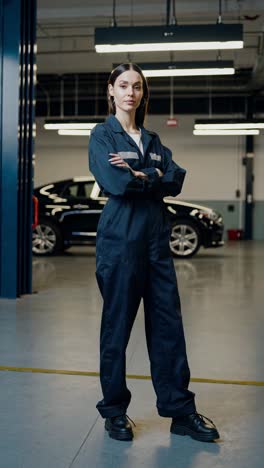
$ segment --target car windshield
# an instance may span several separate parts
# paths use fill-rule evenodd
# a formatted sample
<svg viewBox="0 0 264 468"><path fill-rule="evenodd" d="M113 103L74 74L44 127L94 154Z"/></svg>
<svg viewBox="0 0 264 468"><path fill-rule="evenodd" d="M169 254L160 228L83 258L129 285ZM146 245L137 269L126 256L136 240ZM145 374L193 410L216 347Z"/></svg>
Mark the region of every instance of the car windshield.
<svg viewBox="0 0 264 468"><path fill-rule="evenodd" d="M63 196L65 196L77 198L90 198L91 193L94 183L93 181L89 181L87 182L74 182L70 184L67 185L64 189L62 193Z"/></svg>

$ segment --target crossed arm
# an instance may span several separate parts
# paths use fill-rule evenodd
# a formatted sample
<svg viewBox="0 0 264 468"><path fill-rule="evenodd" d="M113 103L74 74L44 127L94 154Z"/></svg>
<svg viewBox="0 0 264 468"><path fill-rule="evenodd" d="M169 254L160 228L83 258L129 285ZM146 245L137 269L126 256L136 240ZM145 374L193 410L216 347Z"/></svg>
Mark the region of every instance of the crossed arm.
<svg viewBox="0 0 264 468"><path fill-rule="evenodd" d="M181 191L186 171L176 164L172 159L172 155L170 150L162 145L164 162L162 171L155 167L143 168L139 171L134 170L116 153L111 140L104 132L102 128L92 132L89 145L89 163L90 169L99 184L105 193L117 196L143 196L151 194L156 198L162 198L169 195L174 196L178 195Z"/></svg>
<svg viewBox="0 0 264 468"><path fill-rule="evenodd" d="M113 165L119 167L124 167L129 169L134 177L136 177L140 179L146 180L148 179L148 175L140 171L136 171L131 168L128 163L123 160L118 154L114 153L109 153L110 156L112 156L112 158L109 158L109 162ZM163 173L160 169L156 168L157 173L158 171L159 177L163 177Z"/></svg>

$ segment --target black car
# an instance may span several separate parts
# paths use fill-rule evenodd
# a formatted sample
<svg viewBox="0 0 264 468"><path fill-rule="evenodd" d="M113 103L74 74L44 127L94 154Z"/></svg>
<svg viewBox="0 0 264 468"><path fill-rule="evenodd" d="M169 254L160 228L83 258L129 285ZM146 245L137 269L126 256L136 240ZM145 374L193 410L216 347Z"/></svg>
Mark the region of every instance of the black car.
<svg viewBox="0 0 264 468"><path fill-rule="evenodd" d="M92 177L77 177L44 185L35 189L34 194L39 200L39 224L33 229L33 254L38 255L47 255L58 254L73 245L82 245L95 242L98 221L103 208L108 200L102 193L98 185ZM224 244L222 239L224 228L222 216L210 208L181 201L170 196L164 199L172 225L170 247L174 256L187 258L192 256L199 250L200 246L209 247L218 247Z"/></svg>

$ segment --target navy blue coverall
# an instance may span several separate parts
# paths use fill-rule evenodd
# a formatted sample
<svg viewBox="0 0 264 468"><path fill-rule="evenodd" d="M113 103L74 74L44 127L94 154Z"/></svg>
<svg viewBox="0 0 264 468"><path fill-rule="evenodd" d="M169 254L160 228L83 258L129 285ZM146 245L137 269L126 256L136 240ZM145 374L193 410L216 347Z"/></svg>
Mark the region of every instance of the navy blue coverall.
<svg viewBox="0 0 264 468"><path fill-rule="evenodd" d="M100 187L109 199L101 215L98 226L96 245L96 275L99 288L103 298L103 308L100 339L100 375L103 397L97 404L97 408L103 418L112 417L125 414L131 399L131 394L126 384L126 350L132 328L141 299L143 298L145 317L145 330L153 384L157 397L157 407L159 415L166 417L173 417L195 412L194 394L188 388L190 377L176 276L169 244L171 226L162 197L169 195L175 196L180 193L186 171L172 161L171 151L162 145L157 134L141 127L144 156L140 151L136 143L124 130L114 115L110 115L103 124L98 124L91 133L89 148L89 167ZM109 153L118 153L134 170L143 171L148 177L147 181L134 176L128 168L112 166L109 160ZM164 175L160 177L156 168L160 168Z"/></svg>

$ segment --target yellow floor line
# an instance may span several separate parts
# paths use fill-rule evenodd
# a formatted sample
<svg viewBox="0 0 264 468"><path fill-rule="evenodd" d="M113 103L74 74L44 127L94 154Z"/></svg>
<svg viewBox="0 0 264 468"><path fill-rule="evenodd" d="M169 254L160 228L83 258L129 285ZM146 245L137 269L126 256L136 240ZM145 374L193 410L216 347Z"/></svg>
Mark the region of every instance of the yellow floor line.
<svg viewBox="0 0 264 468"><path fill-rule="evenodd" d="M18 367L4 366L0 366L0 371L26 372L37 373L41 373L65 375L90 376L88 377L99 377L99 373L97 372L80 371L68 370L47 369L39 368L30 368ZM205 383L222 384L241 385L260 386L264 386L264 381L247 381L237 380L219 379L197 378L191 378L191 382ZM130 379L145 380L150 380L151 376L147 375L127 374L126 378Z"/></svg>

